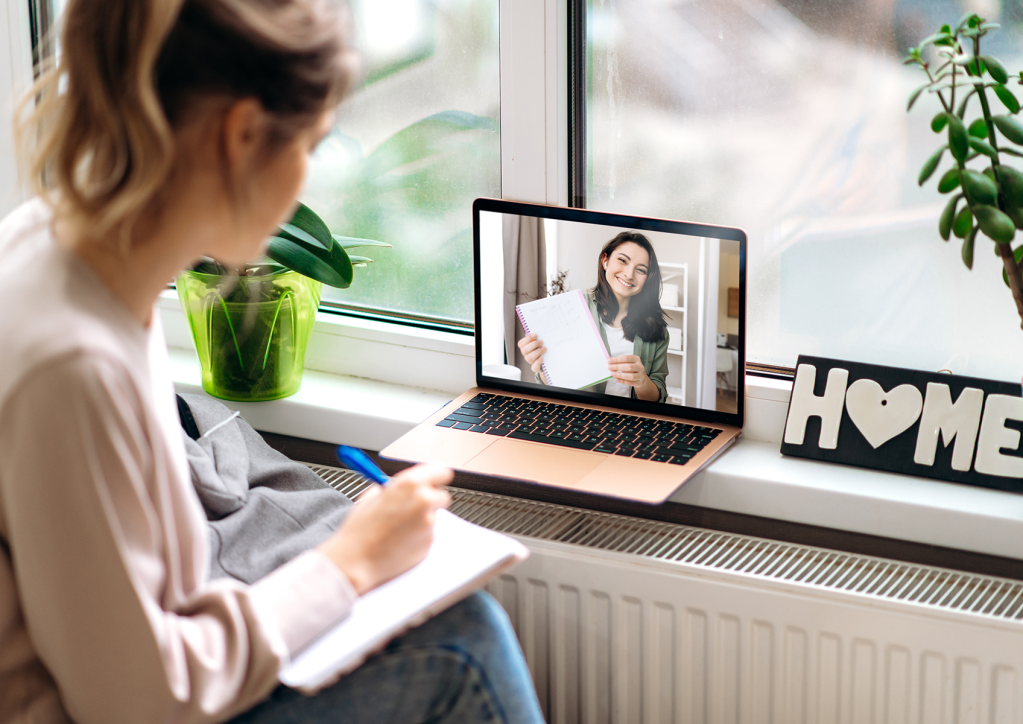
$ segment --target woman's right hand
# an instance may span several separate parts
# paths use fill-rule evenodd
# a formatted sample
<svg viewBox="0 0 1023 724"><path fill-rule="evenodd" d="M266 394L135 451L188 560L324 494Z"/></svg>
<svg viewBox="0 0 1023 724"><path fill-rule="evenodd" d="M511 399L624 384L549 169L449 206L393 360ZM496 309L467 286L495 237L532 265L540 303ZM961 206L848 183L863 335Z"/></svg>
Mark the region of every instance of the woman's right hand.
<svg viewBox="0 0 1023 724"><path fill-rule="evenodd" d="M438 466L420 465L396 474L386 486L374 486L366 491L345 518L335 533L317 548L340 568L360 596L405 572L425 558L432 543L436 511L450 505L450 496L444 488L453 478L452 470Z"/></svg>
<svg viewBox="0 0 1023 724"><path fill-rule="evenodd" d="M525 359L530 365L531 370L536 374L540 374L543 361L543 353L547 351L542 341L538 339L536 333L530 333L518 341L517 344Z"/></svg>

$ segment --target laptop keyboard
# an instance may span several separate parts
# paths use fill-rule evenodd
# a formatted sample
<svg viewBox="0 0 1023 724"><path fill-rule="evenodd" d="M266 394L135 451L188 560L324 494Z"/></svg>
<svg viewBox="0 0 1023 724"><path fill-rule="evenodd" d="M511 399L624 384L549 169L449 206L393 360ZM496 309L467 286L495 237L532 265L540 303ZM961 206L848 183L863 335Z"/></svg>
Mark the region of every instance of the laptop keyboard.
<svg viewBox="0 0 1023 724"><path fill-rule="evenodd" d="M722 432L717 429L677 422L658 420L617 413L573 407L552 403L481 393L439 422L438 426L467 431L655 461L683 465Z"/></svg>

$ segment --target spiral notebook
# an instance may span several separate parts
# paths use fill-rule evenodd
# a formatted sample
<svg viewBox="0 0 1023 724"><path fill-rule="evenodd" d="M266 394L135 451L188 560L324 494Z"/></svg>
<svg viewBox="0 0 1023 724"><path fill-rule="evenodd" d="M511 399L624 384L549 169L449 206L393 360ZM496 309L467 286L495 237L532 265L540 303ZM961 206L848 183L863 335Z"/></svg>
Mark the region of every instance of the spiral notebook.
<svg viewBox="0 0 1023 724"><path fill-rule="evenodd" d="M437 512L433 543L426 559L402 575L357 599L348 617L295 656L279 675L282 684L313 694L356 668L367 658L403 632L418 625L462 599L507 568L528 557L529 550L515 539L468 522L445 510Z"/></svg>
<svg viewBox="0 0 1023 724"><path fill-rule="evenodd" d="M607 351L589 309L582 290L576 290L517 305L516 312L526 334L535 333L547 349L544 354L543 373L548 385L572 389L583 389L610 379Z"/></svg>

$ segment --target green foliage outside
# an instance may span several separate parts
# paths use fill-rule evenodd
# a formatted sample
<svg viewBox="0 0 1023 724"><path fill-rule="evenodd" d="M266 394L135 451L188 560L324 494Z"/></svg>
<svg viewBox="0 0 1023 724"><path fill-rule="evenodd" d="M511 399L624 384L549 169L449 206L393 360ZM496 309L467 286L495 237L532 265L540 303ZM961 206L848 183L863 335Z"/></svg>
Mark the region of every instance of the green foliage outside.
<svg viewBox="0 0 1023 724"><path fill-rule="evenodd" d="M500 196L500 153L498 124L494 119L461 111L446 111L428 116L399 130L365 156L357 140L336 131L328 141L352 161L334 166L319 179L316 204L333 227L352 237L378 239L393 245L394 251L387 254L386 262L366 270L355 287L341 296L343 301L397 311L406 311L455 320L473 319L471 233L471 201L478 196Z"/></svg>
<svg viewBox="0 0 1023 724"><path fill-rule="evenodd" d="M1013 249L1017 229L1023 229L1023 173L1006 162L1023 157L1023 125L1018 117L1021 107L1016 95L1009 89L1010 76L998 60L981 52L981 38L1000 26L986 21L975 13L967 13L956 26L945 25L915 48L911 48L904 64L917 66L927 75L927 81L910 95L907 110L911 109L923 92L936 94L943 109L932 120L931 129L947 139L923 165L918 180L921 186L939 171L947 150L951 166L938 175L938 192L951 195L939 219L939 233L946 242L953 235L962 240L961 257L967 268L972 268L977 237L982 234L994 243L994 251L1003 260L1003 281L1010 287L1023 326L1023 281L1019 264L1023 256L1023 243ZM975 99L981 114L970 121L967 113ZM1023 85L1022 73L1012 77L1015 85Z"/></svg>

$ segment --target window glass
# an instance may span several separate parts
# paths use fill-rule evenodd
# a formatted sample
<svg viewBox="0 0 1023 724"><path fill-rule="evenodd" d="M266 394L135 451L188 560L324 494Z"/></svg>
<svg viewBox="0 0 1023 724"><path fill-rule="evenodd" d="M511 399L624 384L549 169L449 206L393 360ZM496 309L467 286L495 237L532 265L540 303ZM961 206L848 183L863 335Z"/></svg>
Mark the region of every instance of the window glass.
<svg viewBox="0 0 1023 724"><path fill-rule="evenodd" d="M359 84L338 110L335 130L320 146L312 160L302 200L322 216L335 234L387 242L392 248L353 248L348 253L374 260L357 270L349 290L324 289L324 303L334 302L470 325L473 321L471 203L478 196L500 197L500 89L498 35L498 0L348 0L354 21L355 41L362 57ZM55 17L63 10L67 0L52 0Z"/></svg>
<svg viewBox="0 0 1023 724"><path fill-rule="evenodd" d="M920 70L901 64L907 50L946 23L956 23L964 11L975 11L1003 25L983 40L982 51L998 57L1012 75L1022 66L1023 14L1017 0L587 0L585 198L587 207L744 227L749 236L748 350L751 361L789 366L803 353L1019 380L1023 354L1023 331L991 241L979 236L972 272L961 262L958 240L942 242L936 226L946 199L936 191L937 174L922 189L916 182L922 164L945 140L928 128L940 105L926 92L910 114L905 111L909 94L925 81ZM975 103L967 120L980 113Z"/></svg>
<svg viewBox="0 0 1023 724"><path fill-rule="evenodd" d="M352 0L357 42L363 57L363 82L339 108L336 128L315 154L302 200L322 215L335 234L384 241L394 247L353 249L349 253L375 260L357 272L348 290L324 289L324 300L471 323L473 316L472 277L471 202L476 196L500 196L498 0Z"/></svg>

